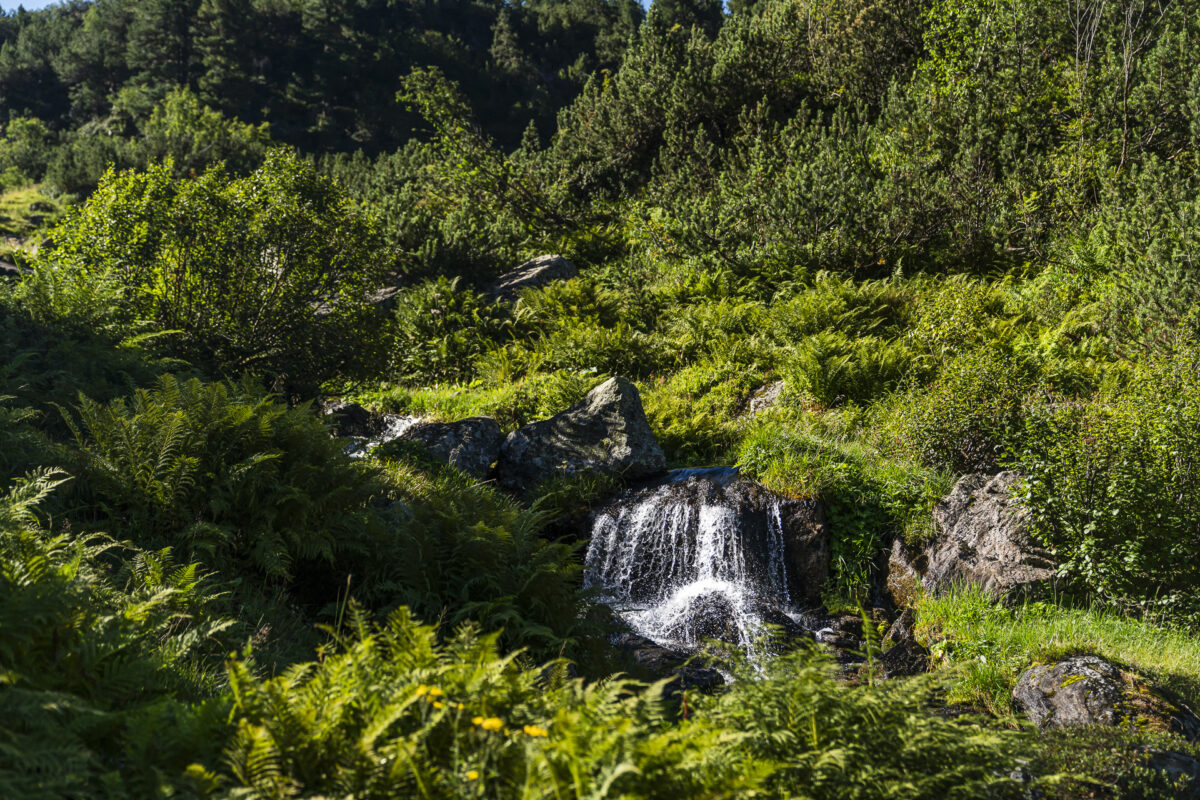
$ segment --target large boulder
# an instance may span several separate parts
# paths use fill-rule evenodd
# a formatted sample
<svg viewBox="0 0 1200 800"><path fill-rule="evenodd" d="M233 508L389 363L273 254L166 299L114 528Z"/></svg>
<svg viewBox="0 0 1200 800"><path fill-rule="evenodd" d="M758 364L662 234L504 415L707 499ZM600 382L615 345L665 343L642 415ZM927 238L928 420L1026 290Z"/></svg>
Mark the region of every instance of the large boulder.
<svg viewBox="0 0 1200 800"><path fill-rule="evenodd" d="M496 472L499 484L509 490L522 493L549 479L593 471L621 475L632 480L665 472L665 457L649 426L636 387L625 378L613 378L592 389L582 401L552 418L527 425L509 434L501 447Z"/></svg>
<svg viewBox="0 0 1200 800"><path fill-rule="evenodd" d="M379 434L386 427L385 416L373 413L357 403L337 401L324 405L323 414L331 420L334 435L340 437L370 438Z"/></svg>
<svg viewBox="0 0 1200 800"><path fill-rule="evenodd" d="M478 478L485 478L498 457L504 438L503 432L496 421L489 417L473 417L448 423L423 422L412 425L397 437L397 442L410 442L418 444L433 458Z"/></svg>
<svg viewBox="0 0 1200 800"><path fill-rule="evenodd" d="M1039 595L1052 586L1056 573L1055 564L1050 553L1035 543L1029 535L1027 513L1011 499L1012 490L1021 478L1010 470L997 475L971 474L960 479L950 494L934 508L933 517L936 533L932 542L915 556L901 542L896 542L889 559L888 590L898 606L910 605L918 588L934 595L956 585L974 584L981 587L994 598L1007 600Z"/></svg>
<svg viewBox="0 0 1200 800"><path fill-rule="evenodd" d="M543 286L551 282L570 280L578 275L578 270L570 261L559 255L544 255L532 259L513 270L501 276L489 289L485 294L490 302L510 302L516 300L521 290Z"/></svg>
<svg viewBox="0 0 1200 800"><path fill-rule="evenodd" d="M1076 655L1052 664L1034 664L1021 675L1013 691L1014 703L1041 729L1088 725L1126 725L1140 730L1148 728L1177 733L1194 740L1200 732L1200 719L1183 705L1170 699L1162 690L1094 655Z"/></svg>

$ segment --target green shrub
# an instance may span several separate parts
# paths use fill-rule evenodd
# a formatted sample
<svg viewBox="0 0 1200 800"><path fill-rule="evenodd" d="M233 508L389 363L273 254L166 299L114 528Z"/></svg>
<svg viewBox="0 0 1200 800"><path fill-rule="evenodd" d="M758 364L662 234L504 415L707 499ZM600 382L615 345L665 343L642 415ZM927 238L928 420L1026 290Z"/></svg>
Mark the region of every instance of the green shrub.
<svg viewBox="0 0 1200 800"><path fill-rule="evenodd" d="M687 366L666 378L647 383L642 394L644 408L651 427L671 464L698 466L727 462L740 435L735 420L758 375L753 369L726 362L716 364L706 361Z"/></svg>
<svg viewBox="0 0 1200 800"><path fill-rule="evenodd" d="M917 635L931 650L935 666L953 669L947 700L969 704L1005 719L1015 715L1011 690L1022 672L1036 662L1047 663L1075 654L1092 653L1126 666L1168 688L1190 706L1200 701L1200 684L1193 667L1200 655L1200 640L1191 632L1162 624L1162 620L1132 619L1108 606L1076 607L1046 602L1028 602L1014 606L999 602L978 586L963 586L935 596L922 596L917 607Z"/></svg>
<svg viewBox="0 0 1200 800"><path fill-rule="evenodd" d="M399 377L428 382L469 380L474 377L476 359L510 331L507 309L498 305L488 305L470 289L458 289L459 278L438 277L406 290L399 295L394 319L395 337L391 353L391 367Z"/></svg>
<svg viewBox="0 0 1200 800"><path fill-rule="evenodd" d="M1032 514L1032 530L1061 560L1062 569L1104 600L1168 613L1196 615L1200 610L1194 596L1200 552L1195 533L1200 521L1200 379L1200 350L1189 347L1156 359L1136 370L1127 389L1091 403L1066 403L1042 409L1030 418L1019 464L1028 473L1023 496Z"/></svg>
<svg viewBox="0 0 1200 800"><path fill-rule="evenodd" d="M945 495L948 485L947 477L907 462L881 459L878 454L858 444L841 442L770 421L752 427L741 444L736 463L740 469L772 490L794 497L821 499L832 534L833 575L826 589L828 603L867 603L882 551L895 537L920 538L934 503Z"/></svg>
<svg viewBox="0 0 1200 800"><path fill-rule="evenodd" d="M897 399L880 424L886 445L907 456L917 458L931 467L962 473L994 470L1008 449L1015 446L1021 434L1024 403L1035 382L1030 368L1017 358L1001 350L983 349L960 354L945 364L931 385L914 387Z"/></svg>
<svg viewBox="0 0 1200 800"><path fill-rule="evenodd" d="M659 337L639 331L622 320L608 327L592 317L578 319L568 318L557 320L553 327L530 339L519 341L486 353L479 361L479 374L494 381L509 380L538 371L549 372L561 370L582 371L640 377L653 373L667 362L669 350L666 342Z"/></svg>
<svg viewBox="0 0 1200 800"><path fill-rule="evenodd" d="M739 735L738 750L746 756L772 765L763 785L766 796L818 798L967 798L1020 796L1018 785L1006 776L1013 756L1029 747L1024 737L991 729L971 718L945 719L928 711L938 693L938 686L921 678L895 687L851 687L833 679L830 664L805 648L767 661L753 678L737 680L727 691L710 699L699 698L697 716Z"/></svg>
<svg viewBox="0 0 1200 800"><path fill-rule="evenodd" d="M458 798L547 798L600 796L657 797L735 796L753 786L757 766L735 750L739 738L704 725L670 727L659 687L646 691L637 683L616 679L584 685L518 666L515 657L498 655L495 636L479 636L472 627L459 629L442 644L432 627L418 625L402 608L376 629L357 620L336 653L271 680L259 680L235 663L230 674L234 705L231 720L237 731L221 763L210 761L209 782L267 798L293 792L311 796Z"/></svg>
<svg viewBox="0 0 1200 800"><path fill-rule="evenodd" d="M52 234L54 245L37 253L43 267L31 276L26 300L35 314L50 316L68 311L72 301L35 284L52 280L69 291L88 292L91 283L121 286L115 307L117 320L133 332L145 321L160 331L173 331L167 351L219 375L264 374L281 385L303 390L343 372L378 364L378 355L363 331L373 315L367 295L378 286L388 265L376 233L331 181L318 177L310 166L282 152L273 152L258 171L237 181L215 167L196 179L175 179L169 162L152 166L144 172L108 173L98 190ZM38 300L58 297L50 307Z"/></svg>
<svg viewBox="0 0 1200 800"><path fill-rule="evenodd" d="M471 416L492 416L504 430L511 430L533 421L553 416L579 401L595 386L608 377L588 372L559 371L551 373L536 373L511 382L458 384L443 385L424 388L413 388L385 385L376 390L355 392L352 396L369 406L392 412L424 416L445 420L456 420Z"/></svg>
<svg viewBox="0 0 1200 800"><path fill-rule="evenodd" d="M210 638L229 624L210 613L213 598L196 566L176 563L170 551L136 551L97 534L74 537L50 532L37 519L38 507L64 483L62 474L42 470L21 481L0 500L0 680L0 711L7 721L0 735L0 796L15 797L152 796L183 786L182 771L190 761L221 750L221 716L187 704L205 698L216 682L206 658Z"/></svg>
<svg viewBox="0 0 1200 800"><path fill-rule="evenodd" d="M121 526L121 533L148 547L170 546L231 578L245 573L285 581L302 562L331 561L337 554L360 544L373 519L366 503L378 489L369 467L344 455L341 446L307 408L290 409L247 382L237 385L179 380L167 374L153 390L138 390L128 399L101 405L82 397L76 414L66 413L79 447L80 492L92 514Z"/></svg>

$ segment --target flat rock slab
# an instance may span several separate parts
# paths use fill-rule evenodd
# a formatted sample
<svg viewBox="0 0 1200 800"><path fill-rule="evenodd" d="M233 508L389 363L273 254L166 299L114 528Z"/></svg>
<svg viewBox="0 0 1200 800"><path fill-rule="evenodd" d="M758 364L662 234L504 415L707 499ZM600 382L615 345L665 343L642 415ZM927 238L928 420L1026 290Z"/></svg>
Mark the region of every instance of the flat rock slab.
<svg viewBox="0 0 1200 800"><path fill-rule="evenodd" d="M1200 733L1200 718L1156 686L1094 655L1076 655L1051 664L1036 664L1022 673L1013 691L1014 702L1041 730L1083 725L1128 726L1136 730L1148 729L1174 732L1194 741Z"/></svg>
<svg viewBox="0 0 1200 800"><path fill-rule="evenodd" d="M484 295L491 302L514 302L522 290L540 287L555 281L566 281L578 276L578 270L570 261L559 255L545 255L534 258L500 277Z"/></svg>
<svg viewBox="0 0 1200 800"><path fill-rule="evenodd" d="M664 472L666 467L665 457L648 424L637 388L625 378L612 378L592 389L581 402L550 419L529 424L509 434L500 449L496 472L498 483L510 491L525 492L548 480L576 475L592 471L620 475L629 479L648 477Z"/></svg>

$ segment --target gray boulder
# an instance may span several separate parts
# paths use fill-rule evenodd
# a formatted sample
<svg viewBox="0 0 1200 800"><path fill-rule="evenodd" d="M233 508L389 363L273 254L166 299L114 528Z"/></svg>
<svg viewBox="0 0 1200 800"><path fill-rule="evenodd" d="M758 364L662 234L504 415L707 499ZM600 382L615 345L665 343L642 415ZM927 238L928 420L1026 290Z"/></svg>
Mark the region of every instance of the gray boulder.
<svg viewBox="0 0 1200 800"><path fill-rule="evenodd" d="M1008 600L1042 594L1053 585L1057 570L1051 554L1033 541L1029 534L1027 514L1011 500L1011 492L1020 479L1017 473L1009 471L997 475L973 474L962 477L949 495L934 508L933 517L936 533L932 543L914 556L899 541L894 545L889 561L888 588L897 606L909 605L917 588L935 594L957 585L972 584L980 586L994 598Z"/></svg>
<svg viewBox="0 0 1200 800"><path fill-rule="evenodd" d="M323 410L323 414L333 422L333 431L336 436L343 437L369 438L378 434L385 426L382 415L374 414L356 403L336 401L326 405Z"/></svg>
<svg viewBox="0 0 1200 800"><path fill-rule="evenodd" d="M750 396L747 406L747 413L752 416L756 416L776 406L784 388L784 382L780 380L763 385Z"/></svg>
<svg viewBox="0 0 1200 800"><path fill-rule="evenodd" d="M485 294L490 302L511 302L516 300L521 290L543 286L551 282L570 280L578 275L578 270L571 262L559 255L544 255L532 259L500 277Z"/></svg>
<svg viewBox="0 0 1200 800"><path fill-rule="evenodd" d="M613 378L592 389L582 401L552 418L527 425L509 434L500 449L496 472L499 484L510 491L526 491L547 480L591 471L618 474L630 479L652 476L666 470L665 456L649 427L636 386L624 378Z"/></svg>
<svg viewBox="0 0 1200 800"><path fill-rule="evenodd" d="M1177 733L1194 740L1200 732L1200 719L1186 707L1170 699L1162 690L1094 655L1076 655L1053 664L1035 664L1021 675L1012 693L1015 704L1041 729L1086 725L1126 725L1140 730L1149 728Z"/></svg>
<svg viewBox="0 0 1200 800"><path fill-rule="evenodd" d="M433 459L456 468L477 478L487 477L492 465L498 458L504 435L497 422L489 417L474 417L448 423L424 422L414 424L403 431L394 441L416 443L424 448Z"/></svg>

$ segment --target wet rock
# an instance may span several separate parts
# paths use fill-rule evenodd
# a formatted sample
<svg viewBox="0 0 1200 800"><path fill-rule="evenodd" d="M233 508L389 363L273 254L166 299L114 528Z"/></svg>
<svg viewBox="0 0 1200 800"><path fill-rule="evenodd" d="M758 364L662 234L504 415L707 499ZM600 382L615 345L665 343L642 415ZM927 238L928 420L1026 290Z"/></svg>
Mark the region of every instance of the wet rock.
<svg viewBox="0 0 1200 800"><path fill-rule="evenodd" d="M1011 500L1011 491L1019 480L1018 474L1010 471L993 476L974 474L962 477L948 496L934 508L933 518L937 532L933 541L915 555L897 540L889 557L887 587L893 601L900 607L911 605L919 590L935 594L961 584L979 585L994 598L1008 600L1041 595L1051 589L1056 575L1055 565L1049 552L1035 543L1029 535L1027 514Z"/></svg>
<svg viewBox="0 0 1200 800"><path fill-rule="evenodd" d="M783 497L728 468L698 471L677 470L663 480L624 492L592 512L592 542L587 555L587 581L634 603L661 602L674 590L705 580L751 592L763 606L786 607L818 606L822 587L829 577L831 537L819 503Z"/></svg>
<svg viewBox="0 0 1200 800"><path fill-rule="evenodd" d="M612 638L613 645L630 659L636 671L653 679L673 678L668 687L668 695L677 694L680 690L695 689L706 692L713 691L726 683L723 676L716 670L696 662L691 654L662 646L646 638L633 633L623 633Z"/></svg>
<svg viewBox="0 0 1200 800"><path fill-rule="evenodd" d="M578 270L571 262L559 255L543 255L532 259L513 270L501 276L485 295L490 302L511 302L516 300L523 289L540 287L555 281L565 281L578 276Z"/></svg>
<svg viewBox="0 0 1200 800"><path fill-rule="evenodd" d="M493 464L497 459L504 436L497 422L489 417L473 417L462 420L446 423L423 422L414 424L399 435L395 441L417 443L435 460L449 465L478 478L486 478Z"/></svg>
<svg viewBox="0 0 1200 800"><path fill-rule="evenodd" d="M378 434L385 426L383 415L374 414L356 403L338 401L327 404L323 411L324 415L333 421L333 431L336 436L343 437L350 437L369 438Z"/></svg>
<svg viewBox="0 0 1200 800"><path fill-rule="evenodd" d="M45 201L35 201L29 205L29 211L36 213L51 213L55 211L54 205Z"/></svg>
<svg viewBox="0 0 1200 800"><path fill-rule="evenodd" d="M751 395L747 405L747 413L752 416L760 414L772 408L777 404L784 387L784 382L780 380L769 383L761 387Z"/></svg>
<svg viewBox="0 0 1200 800"><path fill-rule="evenodd" d="M893 623L882 640L883 652L880 659L884 679L918 674L926 672L928 668L928 650L916 640L914 633L915 616L912 609L906 609Z"/></svg>
<svg viewBox="0 0 1200 800"><path fill-rule="evenodd" d="M1180 703L1170 698L1164 691L1094 655L1077 655L1052 664L1037 664L1026 670L1019 678L1012 695L1017 706L1041 729L1088 725L1127 725L1133 728L1172 731L1193 740L1200 734L1200 718Z"/></svg>
<svg viewBox="0 0 1200 800"><path fill-rule="evenodd" d="M593 471L621 475L628 479L642 478L664 472L666 463L663 452L650 429L636 387L625 378L613 378L592 389L582 401L552 418L527 425L510 434L502 445L495 474L501 486L515 492L527 491L548 480Z"/></svg>

